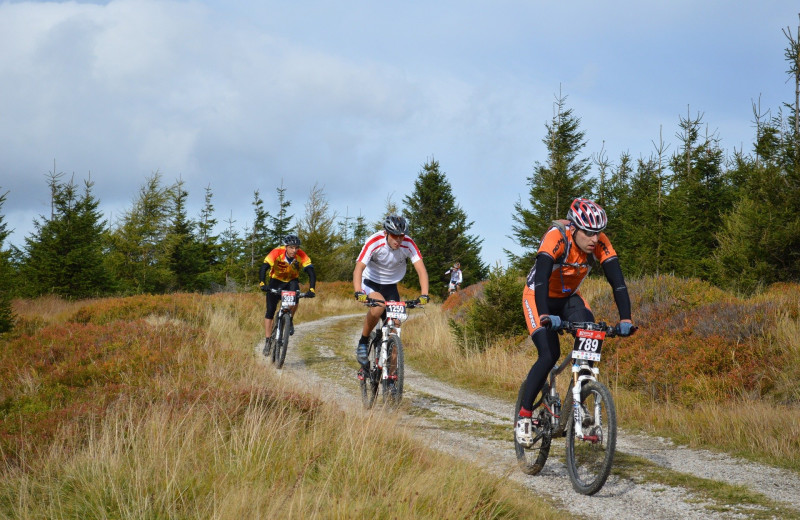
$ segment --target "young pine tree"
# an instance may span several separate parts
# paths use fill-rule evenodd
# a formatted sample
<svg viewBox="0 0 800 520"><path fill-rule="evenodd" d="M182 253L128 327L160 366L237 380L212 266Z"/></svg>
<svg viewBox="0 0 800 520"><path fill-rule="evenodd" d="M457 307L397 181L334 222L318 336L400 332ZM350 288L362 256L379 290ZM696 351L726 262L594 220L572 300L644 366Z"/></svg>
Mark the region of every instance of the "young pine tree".
<svg viewBox="0 0 800 520"><path fill-rule="evenodd" d="M312 189L305 205L305 214L298 224L298 235L301 240L302 248L311 258L318 279L329 281L335 278L342 268L338 263L338 252L343 241L336 231L336 223L337 215L330 212L329 204L322 188L315 184ZM352 273L352 264L349 269Z"/></svg>
<svg viewBox="0 0 800 520"><path fill-rule="evenodd" d="M106 222L98 210L99 202L93 197L91 180L85 181L84 193L80 194L73 179L65 183L60 181L58 176L51 176L49 181L52 197L51 218L42 216L34 221L35 231L25 239L24 251L21 272L26 284L23 292L31 297L46 294L55 294L69 298L82 298L106 294L112 289L104 258Z"/></svg>
<svg viewBox="0 0 800 520"><path fill-rule="evenodd" d="M213 194L210 184L205 189L204 204L197 222L197 238L200 244L200 256L202 259L203 271L198 277L198 283L201 288L206 289L211 287L214 283L219 284L223 283L223 276L219 267L220 259L220 251L219 236L213 233L218 221L214 216Z"/></svg>
<svg viewBox="0 0 800 520"><path fill-rule="evenodd" d="M513 265L526 272L533 263L540 239L553 220L565 218L569 205L575 197L587 197L592 193L593 183L588 177L590 166L590 158L579 156L586 144L584 133L580 128L580 119L573 114L572 109L566 108L566 96L559 96L555 102L556 112L550 123L546 125L547 132L543 142L547 146L548 155L546 163L536 163L533 174L528 179L529 193L528 204L524 206L521 200L515 203L512 230L512 236L523 250L521 256L507 251Z"/></svg>
<svg viewBox="0 0 800 520"><path fill-rule="evenodd" d="M270 230L268 224L270 217L269 212L265 209L263 200L260 196L259 190L255 190L252 204L254 212L254 217L251 242L251 259L256 268L260 268L260 264L271 249L270 236Z"/></svg>
<svg viewBox="0 0 800 520"><path fill-rule="evenodd" d="M467 216L461 207L457 205L449 182L444 172L440 171L438 160L430 159L423 166L414 184L413 194L404 198L405 207L403 213L409 223L409 235L414 239L421 251L429 277L431 294L446 296L448 279L444 274L456 261L460 262L464 277L463 285L466 286L486 278L489 269L481 258L480 239L468 233L474 223L467 220ZM415 269L408 269L404 282L410 286L418 286L419 280Z"/></svg>
<svg viewBox="0 0 800 520"><path fill-rule="evenodd" d="M769 124L758 127L755 146L756 157L737 155L734 171L734 177L746 180L740 192L741 197L731 212L724 216L721 227L717 235L718 246L714 253L714 267L715 283L746 292L752 292L765 285L781 281L794 281L800 278L800 223L798 203L800 196L800 186L792 182L792 176L786 160L787 151L791 150L791 135L780 131L780 115Z"/></svg>
<svg viewBox="0 0 800 520"><path fill-rule="evenodd" d="M189 193L184 189L184 180L178 180L171 190L172 200L172 222L167 239L169 246L168 263L173 275L174 289L181 291L194 291L206 288L199 278L200 274L207 269L202 257L202 244L194 234L194 223L188 219L186 209L186 201Z"/></svg>
<svg viewBox="0 0 800 520"><path fill-rule="evenodd" d="M288 211L293 201L287 199L286 193L286 189L283 185L283 180L280 187L276 188L278 196L278 212L274 217L270 217L271 226L270 233L270 242L269 247L265 254L268 254L271 249L282 244L282 240L286 235L291 233L293 229L291 225L294 216L289 214Z"/></svg>
<svg viewBox="0 0 800 520"><path fill-rule="evenodd" d="M718 144L718 139L712 135L702 135L702 114L692 118L687 114L686 118L681 117L678 137L682 144L681 149L671 157L670 166L673 173L673 186L667 198L669 222L667 236L671 251L666 268L678 275L709 278L709 261L716 245L715 236L722 222L722 214L730 208L733 194L723 167L724 155Z"/></svg>
<svg viewBox="0 0 800 520"><path fill-rule="evenodd" d="M125 292L138 293L161 293L169 288L172 276L169 265L167 236L170 229L170 218L171 189L162 185L160 172L155 171L140 189L131 209L124 213L118 225L110 234L112 246L109 262L113 269L114 275Z"/></svg>

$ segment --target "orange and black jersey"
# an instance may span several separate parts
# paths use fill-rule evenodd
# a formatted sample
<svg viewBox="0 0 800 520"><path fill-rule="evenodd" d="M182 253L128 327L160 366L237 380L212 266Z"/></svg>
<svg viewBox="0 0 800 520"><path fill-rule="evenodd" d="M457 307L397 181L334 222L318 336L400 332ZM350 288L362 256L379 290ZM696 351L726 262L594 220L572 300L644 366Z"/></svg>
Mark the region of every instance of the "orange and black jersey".
<svg viewBox="0 0 800 520"><path fill-rule="evenodd" d="M536 305L539 315L549 314L549 306L546 301L550 298L566 298L577 293L580 285L590 271L594 262L599 263L614 291L614 296L620 315L620 319L630 319L630 300L616 253L608 237L603 232L599 233L597 243L591 255L584 252L573 242L576 229L570 221L559 221L563 226L563 235L558 226L553 226L545 233L537 252L536 261L527 278L527 285L535 294Z"/></svg>
<svg viewBox="0 0 800 520"><path fill-rule="evenodd" d="M272 279L276 279L284 282L288 282L298 278L300 273L301 269L307 272L309 276L309 282L310 288L315 288L315 275L312 263L310 258L303 250L298 249L294 258L290 259L286 258L286 251L285 247L280 247L272 250L265 258L259 272L259 280L264 283L267 276Z"/></svg>
<svg viewBox="0 0 800 520"><path fill-rule="evenodd" d="M590 260L594 260L600 264L617 256L607 236L601 232L598 236L598 242L591 256L583 251L574 244L574 235L576 228L568 221L563 221L564 227L564 234L554 225L545 234L541 241L537 255L546 255L553 259L552 276L549 277L548 292L551 297L559 298L568 296L576 292L583 280L589 273L592 267ZM527 285L535 291L534 282L537 266L533 266L527 278Z"/></svg>

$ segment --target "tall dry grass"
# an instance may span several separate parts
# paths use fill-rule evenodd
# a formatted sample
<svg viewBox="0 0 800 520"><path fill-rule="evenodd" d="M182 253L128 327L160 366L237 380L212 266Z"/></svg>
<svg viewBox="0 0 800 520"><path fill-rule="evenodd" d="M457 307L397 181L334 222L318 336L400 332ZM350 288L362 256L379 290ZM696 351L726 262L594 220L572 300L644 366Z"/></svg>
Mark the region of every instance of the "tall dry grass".
<svg viewBox="0 0 800 520"><path fill-rule="evenodd" d="M113 383L118 396L104 408L91 408L91 418L60 417L59 430L37 447L35 437L16 447L18 454L0 469L0 517L17 518L472 518L555 518L561 514L504 479L490 476L475 467L430 450L412 438L394 414L343 411L323 393L263 365L253 354L254 340L262 328L263 300L253 295L213 295L194 299L172 299L167 302L130 300L131 304L147 313L136 327L150 327L166 333L155 337L171 338L166 332L178 327L202 331L195 340L175 346L172 361L155 365L153 372L133 384ZM109 329L93 324L130 311L123 302L98 302L81 314L87 332L102 330L104 341L114 341ZM321 296L300 308L307 318L345 305L328 302ZM28 374L31 389L53 384L42 374ZM23 410L16 410L16 420L30 420ZM85 385L103 385L101 380L82 380ZM175 306L190 305L185 313ZM151 310L170 309L166 314ZM79 408L66 408L79 415Z"/></svg>
<svg viewBox="0 0 800 520"><path fill-rule="evenodd" d="M506 340L485 349L471 348L464 348L454 341L448 322L449 316L440 305L429 304L424 311L416 314L403 329L404 355L408 363L434 376L456 384L505 398L515 397L520 382L528 372L535 349L523 339Z"/></svg>
<svg viewBox="0 0 800 520"><path fill-rule="evenodd" d="M524 497L501 479L489 477L472 468L419 445L403 433L394 416L342 414L333 407L316 405L300 414L293 405L276 403L253 396L249 402L204 404L198 403L180 410L162 403L146 407L134 402L121 403L97 429L90 431L84 447L75 451L72 446L54 445L45 459L30 471L8 472L0 483L3 512L13 518L266 518L520 518L555 518L554 513L540 506L531 511ZM297 391L278 382L274 390L289 394Z"/></svg>
<svg viewBox="0 0 800 520"><path fill-rule="evenodd" d="M640 393L617 389L614 393L619 416L623 426L670 438L678 443L693 447L723 451L728 453L800 472L800 455L798 443L800 436L800 409L796 406L776 404L772 402L734 398L721 402L705 401L690 407L674 402L657 402Z"/></svg>

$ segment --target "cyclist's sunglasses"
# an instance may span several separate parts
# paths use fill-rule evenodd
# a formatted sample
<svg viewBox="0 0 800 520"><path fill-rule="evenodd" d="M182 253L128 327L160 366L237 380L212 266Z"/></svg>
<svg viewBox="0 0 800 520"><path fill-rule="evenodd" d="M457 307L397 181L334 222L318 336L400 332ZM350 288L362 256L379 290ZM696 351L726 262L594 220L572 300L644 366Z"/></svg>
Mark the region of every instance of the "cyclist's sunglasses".
<svg viewBox="0 0 800 520"><path fill-rule="evenodd" d="M403 239L405 235L403 234L396 235L394 234L389 233L389 235L392 239L397 240L401 240Z"/></svg>
<svg viewBox="0 0 800 520"><path fill-rule="evenodd" d="M591 231L581 230L586 236L590 238L595 236L599 235L600 231Z"/></svg>

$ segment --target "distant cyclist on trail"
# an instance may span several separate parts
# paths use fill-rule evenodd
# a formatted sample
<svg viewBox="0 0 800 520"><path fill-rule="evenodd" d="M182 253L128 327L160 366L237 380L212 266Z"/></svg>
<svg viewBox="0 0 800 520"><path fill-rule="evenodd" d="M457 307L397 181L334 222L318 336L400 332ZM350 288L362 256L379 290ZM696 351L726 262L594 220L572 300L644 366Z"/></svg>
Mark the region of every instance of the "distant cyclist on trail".
<svg viewBox="0 0 800 520"><path fill-rule="evenodd" d="M260 289L266 293L266 310L264 323L266 340L265 338L264 354L268 355L270 346L269 341L272 330L273 320L280 298L280 294L272 293L269 289L296 291L300 290L298 277L302 268L309 276L309 297L315 297L316 275L310 258L300 247L301 243L299 237L290 234L283 238L283 246L273 249L264 259L259 271ZM289 310L293 317L300 301ZM290 335L294 333L294 328L292 324L290 331ZM268 274L269 280L265 280Z"/></svg>
<svg viewBox="0 0 800 520"><path fill-rule="evenodd" d="M617 325L621 336L627 336L635 332L631 319L631 303L617 255L604 231L607 224L607 215L599 205L588 199L576 198L569 208L566 220L554 221L541 240L534 265L528 275L522 301L527 327L538 352L538 358L531 368L524 384L521 406L515 428L516 442L525 447L530 447L533 441L535 424L531 420L534 400L541 390L548 374L561 356L557 332L563 320L574 322L594 322L594 316L588 304L578 292L578 288L591 269L589 261L593 259L600 264L611 287L621 322Z"/></svg>
<svg viewBox="0 0 800 520"><path fill-rule="evenodd" d="M453 266L444 273L446 275L450 274L450 281L448 285L449 295L459 290L460 286L463 281L463 275L461 270L461 266L460 262L456 262Z"/></svg>
<svg viewBox="0 0 800 520"><path fill-rule="evenodd" d="M429 279L419 249L411 237L407 236L408 226L405 218L395 215L388 215L384 222L384 230L379 231L368 237L358 257L353 274L353 284L356 301L366 302L368 298L390 301L399 301L400 297L397 285L405 275L409 258L417 273L421 290L420 303L424 304L428 303ZM384 306L370 307L366 316L356 350L356 357L361 367L360 376L368 365L368 345L370 333L384 312Z"/></svg>

